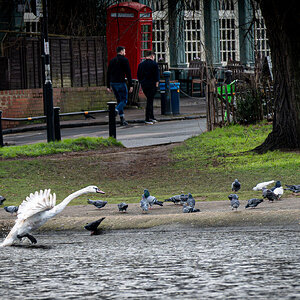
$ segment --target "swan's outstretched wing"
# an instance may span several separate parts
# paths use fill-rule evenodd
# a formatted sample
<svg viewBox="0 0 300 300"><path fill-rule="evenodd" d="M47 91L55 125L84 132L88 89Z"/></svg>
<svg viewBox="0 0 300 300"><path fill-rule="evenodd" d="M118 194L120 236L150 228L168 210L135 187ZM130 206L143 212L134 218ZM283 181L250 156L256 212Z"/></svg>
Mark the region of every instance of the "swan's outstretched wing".
<svg viewBox="0 0 300 300"><path fill-rule="evenodd" d="M19 207L18 212L18 216L16 217L20 220L24 220L38 213L48 210L52 209L55 206L56 202L56 193L50 194L51 189L45 189L44 191L40 190L40 193L36 191L33 195L32 193L23 201Z"/></svg>

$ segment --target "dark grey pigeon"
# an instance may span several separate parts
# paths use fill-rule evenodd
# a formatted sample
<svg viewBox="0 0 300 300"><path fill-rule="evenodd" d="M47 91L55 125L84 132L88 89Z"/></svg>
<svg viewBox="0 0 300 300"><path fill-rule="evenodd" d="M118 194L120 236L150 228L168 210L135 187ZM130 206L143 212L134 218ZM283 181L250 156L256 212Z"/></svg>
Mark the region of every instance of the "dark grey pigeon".
<svg viewBox="0 0 300 300"><path fill-rule="evenodd" d="M176 204L180 203L181 199L181 195L176 195L174 196L173 196L169 198L164 200L164 202L174 202L172 203Z"/></svg>
<svg viewBox="0 0 300 300"><path fill-rule="evenodd" d="M238 206L239 208L240 203L238 199L239 198L238 195L234 194L231 194L227 197L230 199L230 203L233 211L235 208L237 211Z"/></svg>
<svg viewBox="0 0 300 300"><path fill-rule="evenodd" d="M149 204L144 195L143 193L142 198L140 202L140 207L141 207L143 212L147 212L149 207Z"/></svg>
<svg viewBox="0 0 300 300"><path fill-rule="evenodd" d="M98 228L98 227L100 224L105 218L106 217L103 217L98 220L94 221L90 223L86 223L88 224L83 227L87 230L90 231L91 231L91 235L98 235L100 232Z"/></svg>
<svg viewBox="0 0 300 300"><path fill-rule="evenodd" d="M4 209L6 212L13 214L13 213L17 213L19 207L17 206L5 206Z"/></svg>
<svg viewBox="0 0 300 300"><path fill-rule="evenodd" d="M183 207L183 213L187 213L200 212L200 209L196 209L193 207L189 206L186 204L184 204Z"/></svg>
<svg viewBox="0 0 300 300"><path fill-rule="evenodd" d="M295 193L300 193L300 185L287 185L287 184L284 186L288 187L284 190L289 190Z"/></svg>
<svg viewBox="0 0 300 300"><path fill-rule="evenodd" d="M186 203L187 199L188 199L188 195L182 194L178 195L175 195L169 198L164 200L164 202L173 202L175 204L181 204L181 205L185 203Z"/></svg>
<svg viewBox="0 0 300 300"><path fill-rule="evenodd" d="M0 195L0 205L4 204L3 203L6 199L6 198Z"/></svg>
<svg viewBox="0 0 300 300"><path fill-rule="evenodd" d="M267 198L269 201L273 202L274 200L278 200L278 196L272 191L269 189L263 188L262 190L262 194L263 198Z"/></svg>
<svg viewBox="0 0 300 300"><path fill-rule="evenodd" d="M232 191L237 192L239 189L240 191L241 186L240 181L239 183L238 179L235 179L233 183L232 181L231 189L232 187Z"/></svg>
<svg viewBox="0 0 300 300"><path fill-rule="evenodd" d="M124 202L120 203L119 202L118 207L120 212L126 212L128 207L128 206L129 205Z"/></svg>
<svg viewBox="0 0 300 300"><path fill-rule="evenodd" d="M249 198L247 205L246 204L245 208L250 208L248 207L255 208L259 204L264 201L262 200L264 199L252 198L250 200Z"/></svg>
<svg viewBox="0 0 300 300"><path fill-rule="evenodd" d="M88 199L87 202L90 204L92 204L98 208L99 208L99 209L104 207L107 203L107 201L99 200L92 200Z"/></svg>
<svg viewBox="0 0 300 300"><path fill-rule="evenodd" d="M276 181L275 186L269 189L273 192L276 188L282 187L281 186L281 182L280 181Z"/></svg>
<svg viewBox="0 0 300 300"><path fill-rule="evenodd" d="M193 207L195 207L195 200L190 192L188 195L188 198L186 202L188 206Z"/></svg>

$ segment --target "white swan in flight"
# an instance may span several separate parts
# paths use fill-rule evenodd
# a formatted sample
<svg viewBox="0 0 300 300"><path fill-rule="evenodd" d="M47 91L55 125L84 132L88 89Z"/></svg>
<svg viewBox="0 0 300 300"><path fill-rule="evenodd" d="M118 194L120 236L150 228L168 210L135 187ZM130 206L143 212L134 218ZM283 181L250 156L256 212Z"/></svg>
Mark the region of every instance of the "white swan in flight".
<svg viewBox="0 0 300 300"><path fill-rule="evenodd" d="M55 216L59 213L68 205L70 201L83 194L92 193L100 193L105 194L96 186L89 186L71 194L67 197L60 203L56 206L56 193L50 194L51 189L46 189L43 191L32 193L25 199L19 207L18 212L17 218L15 224L5 239L0 246L1 247L7 246L11 246L16 240L25 237L29 238L32 243L37 243L36 239L28 233L38 228L48 221L51 218Z"/></svg>

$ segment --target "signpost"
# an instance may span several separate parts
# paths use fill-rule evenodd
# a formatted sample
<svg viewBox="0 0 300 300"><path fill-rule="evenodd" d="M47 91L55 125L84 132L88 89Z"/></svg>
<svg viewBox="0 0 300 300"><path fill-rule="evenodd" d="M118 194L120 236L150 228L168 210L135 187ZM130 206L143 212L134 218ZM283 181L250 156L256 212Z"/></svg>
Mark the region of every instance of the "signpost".
<svg viewBox="0 0 300 300"><path fill-rule="evenodd" d="M42 19L43 24L41 32L41 36L43 48L44 59L42 60L44 65L44 86L43 88L44 104L47 126L47 141L50 142L55 140L54 127L54 121L53 98L53 91L51 78L50 65L50 52L48 34L48 17L47 0L42 0L43 12L43 21Z"/></svg>

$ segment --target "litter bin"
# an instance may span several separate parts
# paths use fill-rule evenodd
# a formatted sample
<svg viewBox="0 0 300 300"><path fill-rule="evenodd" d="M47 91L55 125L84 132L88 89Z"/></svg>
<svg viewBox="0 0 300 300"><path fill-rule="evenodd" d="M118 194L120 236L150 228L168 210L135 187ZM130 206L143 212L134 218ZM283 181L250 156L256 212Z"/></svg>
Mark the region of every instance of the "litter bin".
<svg viewBox="0 0 300 300"><path fill-rule="evenodd" d="M166 98L165 83L159 83L160 94L161 98L161 115L165 115L166 113Z"/></svg>
<svg viewBox="0 0 300 300"><path fill-rule="evenodd" d="M175 82L170 84L171 101L172 111L173 115L179 115L180 113L180 83Z"/></svg>
<svg viewBox="0 0 300 300"><path fill-rule="evenodd" d="M235 80L231 82L231 83L219 86L218 88L217 86L217 93L222 96L225 102L225 106L226 108L224 116L224 121L228 120L227 119L227 105L228 105L234 102L235 92L235 84L237 80ZM228 102L228 103L226 102L227 100ZM226 96L227 93L227 98Z"/></svg>

